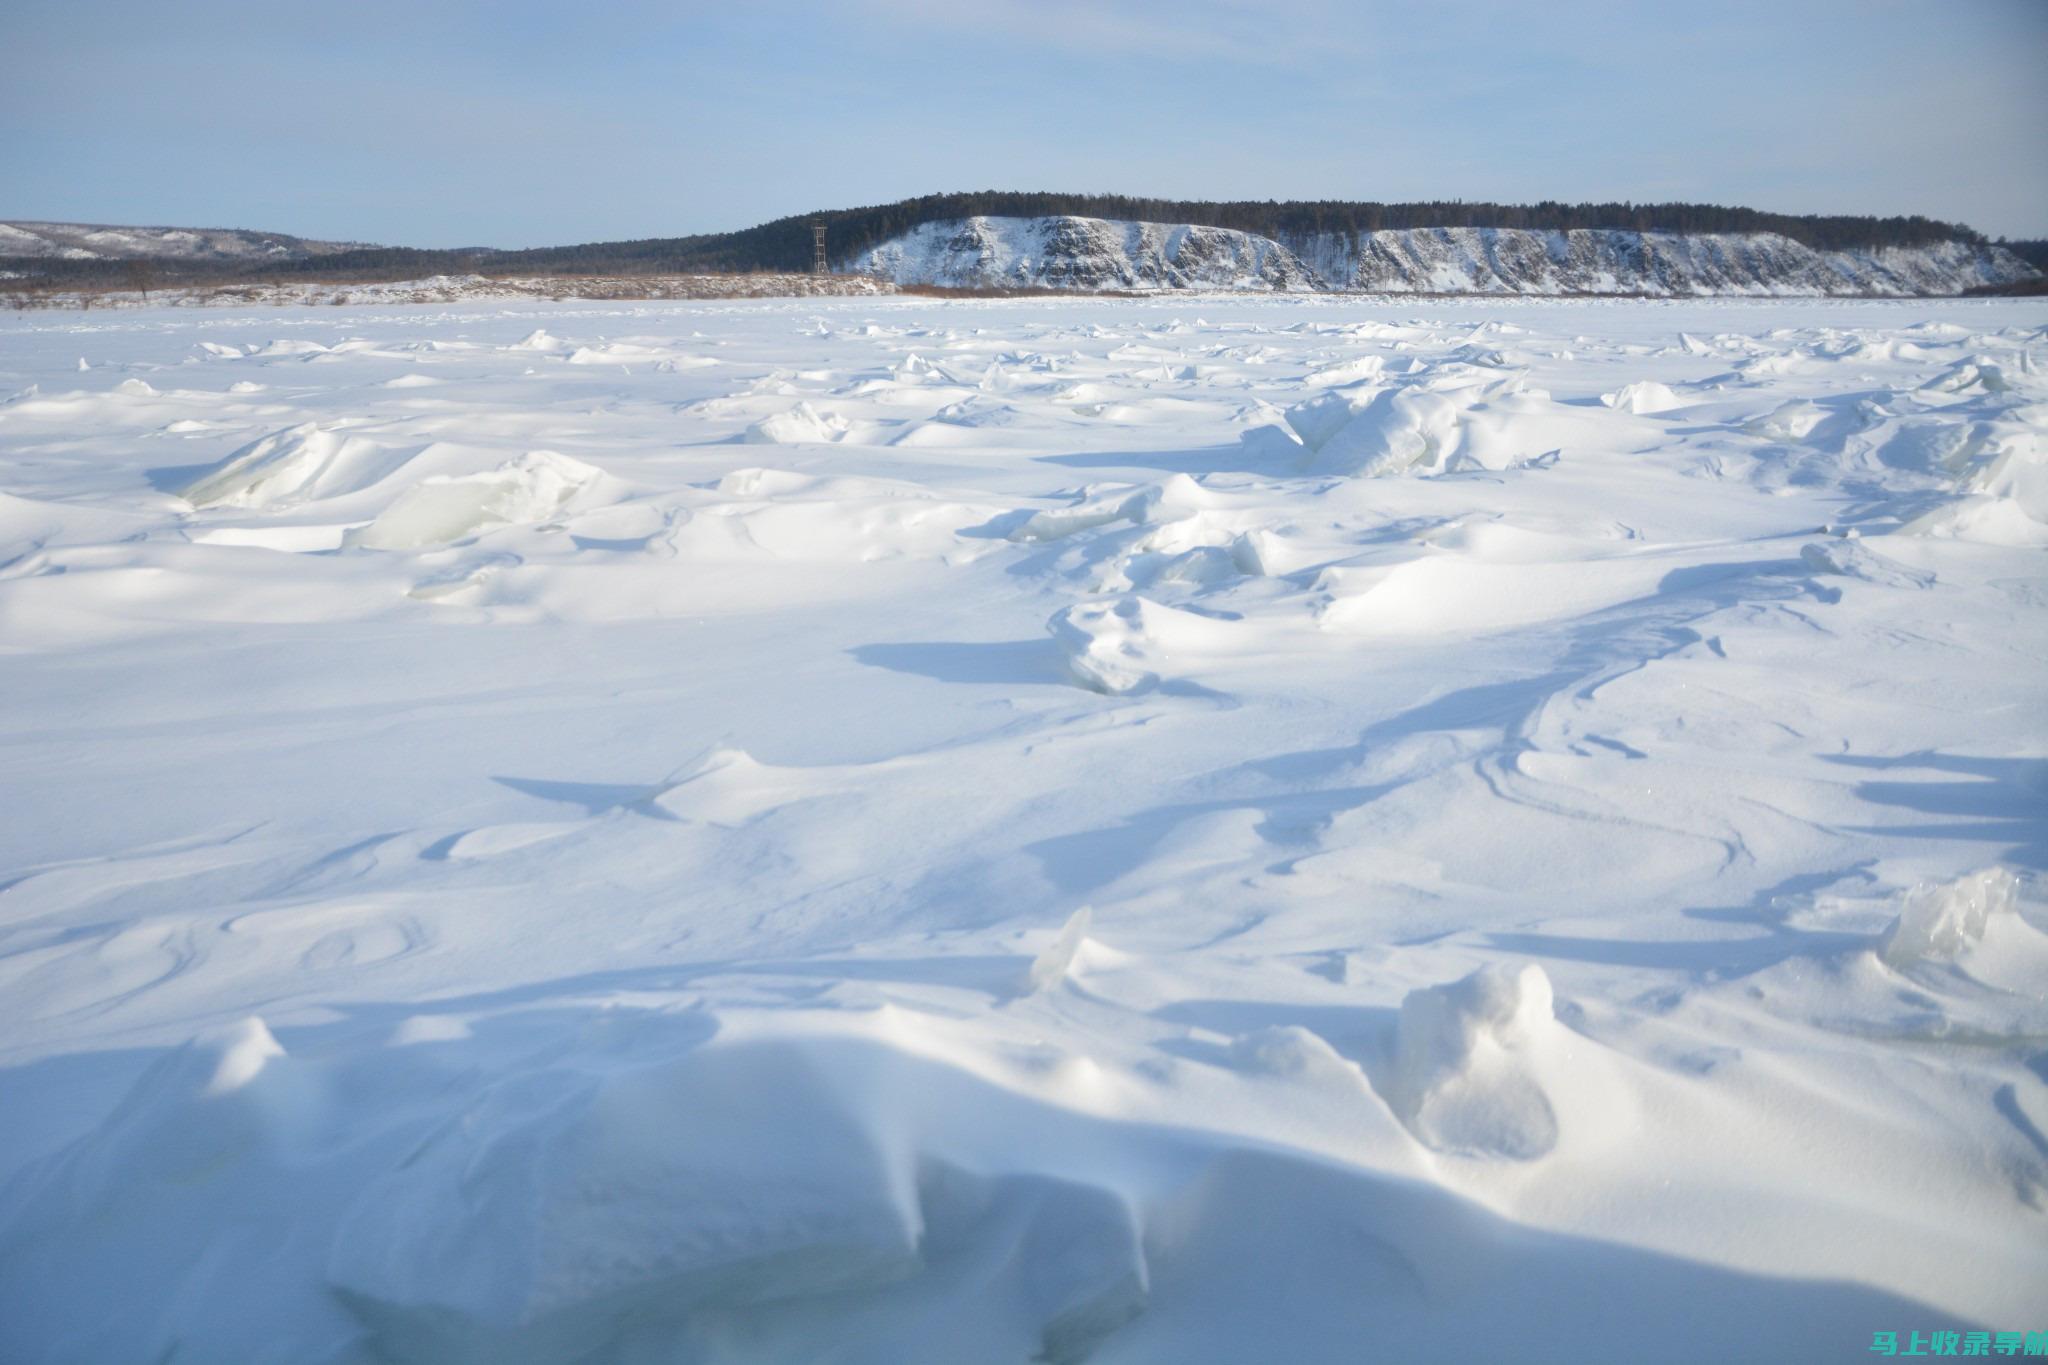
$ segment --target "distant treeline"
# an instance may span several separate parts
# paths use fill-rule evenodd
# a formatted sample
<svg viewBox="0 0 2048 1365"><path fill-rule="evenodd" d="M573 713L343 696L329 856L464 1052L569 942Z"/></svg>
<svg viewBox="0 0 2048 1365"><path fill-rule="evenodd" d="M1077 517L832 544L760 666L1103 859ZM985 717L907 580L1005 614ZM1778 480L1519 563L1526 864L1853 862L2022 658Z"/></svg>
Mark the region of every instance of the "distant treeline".
<svg viewBox="0 0 2048 1365"><path fill-rule="evenodd" d="M149 276L152 286L234 280L389 280L435 274L544 275L686 273L808 270L813 260L812 222L827 223L829 255L836 265L924 223L976 216L1074 215L1216 226L1290 240L1317 233L1360 237L1374 231L1437 227L1491 227L1533 229L1611 229L1689 233L1776 233L1821 250L1917 246L1952 240L1983 246L1985 239L1969 227L1918 217L1785 215L1717 205L1608 203L1507 205L1458 201L1387 204L1371 202L1191 202L1116 196L987 191L922 197L891 204L797 215L735 232L521 250L362 248L284 262L239 263L161 259L144 263L0 257L1 286L134 287L138 276ZM2048 269L2040 243L2006 243L2038 267Z"/></svg>

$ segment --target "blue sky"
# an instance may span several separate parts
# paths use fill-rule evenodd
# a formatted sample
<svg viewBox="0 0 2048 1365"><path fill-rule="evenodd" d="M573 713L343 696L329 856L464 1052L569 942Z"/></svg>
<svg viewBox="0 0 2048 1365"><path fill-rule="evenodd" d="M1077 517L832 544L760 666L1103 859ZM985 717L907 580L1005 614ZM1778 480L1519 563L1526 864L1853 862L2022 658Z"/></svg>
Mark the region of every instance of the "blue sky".
<svg viewBox="0 0 2048 1365"><path fill-rule="evenodd" d="M1693 199L1796 212L1924 213L2010 236L2048 236L2048 0L1778 0L1774 3L1257 3L1235 0L1087 4L1071 0L844 0L836 4L422 0L314 4L300 0L7 0L7 79L0 82L0 217L244 227L413 245L530 245L715 231L793 213L956 189L1051 189L1197 198Z"/></svg>

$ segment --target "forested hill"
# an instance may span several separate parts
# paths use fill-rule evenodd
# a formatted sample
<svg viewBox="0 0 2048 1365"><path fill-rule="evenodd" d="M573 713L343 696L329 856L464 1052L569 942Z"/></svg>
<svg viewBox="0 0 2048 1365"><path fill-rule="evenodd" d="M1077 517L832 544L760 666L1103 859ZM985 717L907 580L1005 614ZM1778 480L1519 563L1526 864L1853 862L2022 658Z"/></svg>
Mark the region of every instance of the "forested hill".
<svg viewBox="0 0 2048 1365"><path fill-rule="evenodd" d="M883 205L794 216L737 232L663 241L598 244L548 253L618 253L627 258L670 250L684 252L713 269L801 269L811 261L811 222L825 221L833 260L847 259L924 223L980 216L1027 218L1066 215L1115 220L1194 224L1232 229L1284 241L1314 234L1362 235L1376 231L1436 227L1492 227L1565 230L1598 228L1685 233L1776 233L1818 250L1925 245L1949 240L1981 245L1983 237L1970 228L1920 217L1798 216L1706 204L1562 204L1509 205L1455 201L1392 203L1336 201L1178 201L1117 196L987 191L929 196Z"/></svg>
<svg viewBox="0 0 2048 1365"><path fill-rule="evenodd" d="M231 263L164 260L156 263L163 281L251 274L367 278L478 271L494 274L639 273L808 269L812 261L811 222L827 223L830 258L837 266L922 224L979 216L1030 218L1061 215L1223 227L1289 242L1317 235L1352 236L1410 228L1489 227L1544 230L1604 229L1695 234L1775 233L1820 251L1957 242L1980 246L1985 239L1971 228L1920 217L1786 215L1718 205L1603 203L1510 205L1457 201L1398 203L1335 201L1176 201L1122 196L985 191L927 196L884 205L802 214L731 232L517 250L427 250L387 247L336 250L295 260ZM119 283L133 263L108 260L25 260L0 258L0 269L52 282Z"/></svg>
<svg viewBox="0 0 2048 1365"><path fill-rule="evenodd" d="M1177 201L1120 196L988 191L927 196L889 204L798 215L730 233L592 244L504 254L531 268L610 270L678 269L703 270L806 269L812 261L812 222L825 222L832 261L842 262L925 223L980 216L1029 218L1060 215L1222 227L1282 240L1314 234L1350 234L1423 227L1596 228L1687 233L1775 232L1818 250L1924 245L1949 240L1981 245L1983 237L1970 228L1920 217L1794 216L1712 204L1562 204L1508 205L1446 201L1389 204L1341 201Z"/></svg>

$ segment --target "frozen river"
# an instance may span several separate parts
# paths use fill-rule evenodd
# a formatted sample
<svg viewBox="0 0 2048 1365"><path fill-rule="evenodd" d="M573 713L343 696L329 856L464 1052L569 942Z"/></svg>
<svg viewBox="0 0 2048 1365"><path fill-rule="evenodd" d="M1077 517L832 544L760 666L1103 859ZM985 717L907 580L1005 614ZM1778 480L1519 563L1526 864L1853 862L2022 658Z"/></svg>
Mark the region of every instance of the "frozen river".
<svg viewBox="0 0 2048 1365"><path fill-rule="evenodd" d="M1594 302L1173 298L1156 301L876 299L23 313L0 322L0 1353L35 1361L854 1362L1865 1359L1875 1332L2048 1329L2048 501L2048 303Z"/></svg>

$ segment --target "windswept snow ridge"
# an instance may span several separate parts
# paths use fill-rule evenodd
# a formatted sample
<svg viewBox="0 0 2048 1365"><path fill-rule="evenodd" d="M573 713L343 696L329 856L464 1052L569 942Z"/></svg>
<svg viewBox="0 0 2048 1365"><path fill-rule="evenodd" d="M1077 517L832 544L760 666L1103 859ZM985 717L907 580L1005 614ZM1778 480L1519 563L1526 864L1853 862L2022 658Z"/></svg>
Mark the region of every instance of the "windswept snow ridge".
<svg viewBox="0 0 2048 1365"><path fill-rule="evenodd" d="M0 1361L366 1365L954 1365L1865 1359L1874 1332L2035 1330L2048 1266L2048 321L2039 302L1470 300L1399 306L1297 292L1287 257L1146 236L1141 281L1217 267L1262 293L1200 300L840 298L579 304L516 298L304 311L152 309L0 319ZM1114 227L1097 264L1119 282L1133 237Z"/></svg>

